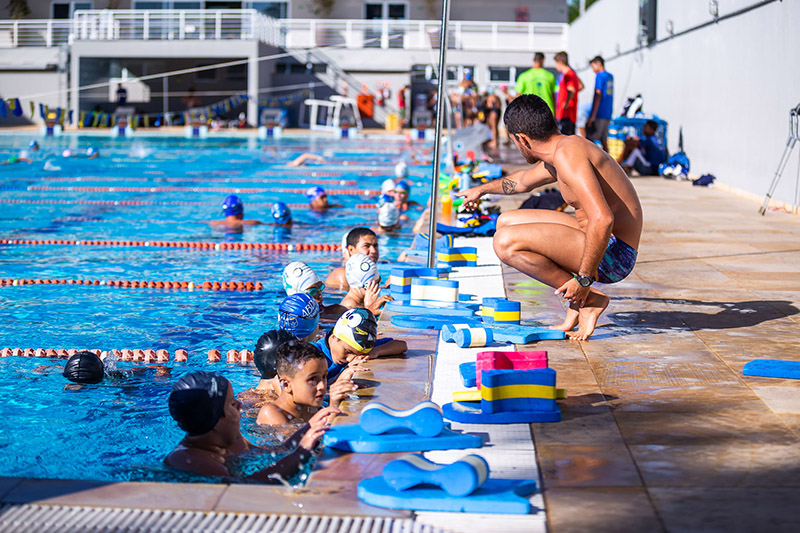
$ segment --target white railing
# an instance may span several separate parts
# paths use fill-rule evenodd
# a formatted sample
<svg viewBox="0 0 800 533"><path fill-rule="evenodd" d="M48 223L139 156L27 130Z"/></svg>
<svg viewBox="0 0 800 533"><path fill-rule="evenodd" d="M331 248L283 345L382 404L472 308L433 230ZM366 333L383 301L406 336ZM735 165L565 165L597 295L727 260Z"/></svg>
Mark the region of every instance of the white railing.
<svg viewBox="0 0 800 533"><path fill-rule="evenodd" d="M0 48L35 47L51 47L69 43L71 34L71 20L0 20Z"/></svg>
<svg viewBox="0 0 800 533"><path fill-rule="evenodd" d="M440 21L404 20L287 19L276 20L281 34L280 46L288 48L309 48L335 46L351 49L371 48L416 50L438 48ZM472 51L554 51L566 49L568 24L556 23L534 23L455 21L450 23L447 48Z"/></svg>

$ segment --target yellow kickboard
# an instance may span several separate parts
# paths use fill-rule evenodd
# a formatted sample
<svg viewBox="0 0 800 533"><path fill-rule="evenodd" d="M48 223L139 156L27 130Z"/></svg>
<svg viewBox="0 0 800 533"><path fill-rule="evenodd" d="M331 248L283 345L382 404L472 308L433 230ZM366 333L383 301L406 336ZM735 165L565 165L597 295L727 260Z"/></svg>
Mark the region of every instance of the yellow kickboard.
<svg viewBox="0 0 800 533"><path fill-rule="evenodd" d="M453 401L460 402L481 402L481 393L480 389L470 389L468 390L453 392ZM567 390L562 388L556 388L556 399L563 399L567 398Z"/></svg>

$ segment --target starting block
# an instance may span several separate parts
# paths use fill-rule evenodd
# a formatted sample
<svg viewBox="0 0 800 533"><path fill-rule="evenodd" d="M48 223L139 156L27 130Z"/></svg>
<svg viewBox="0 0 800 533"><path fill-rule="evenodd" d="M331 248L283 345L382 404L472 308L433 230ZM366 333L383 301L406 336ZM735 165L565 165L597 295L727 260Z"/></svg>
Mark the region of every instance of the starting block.
<svg viewBox="0 0 800 533"><path fill-rule="evenodd" d="M440 264L444 264L451 267L472 267L477 266L477 248L473 247L451 247L437 253L437 259Z"/></svg>
<svg viewBox="0 0 800 533"><path fill-rule="evenodd" d="M433 269L418 267L393 267L390 273L390 290L394 293L411 293L412 280L416 278L447 280L450 268L433 268Z"/></svg>
<svg viewBox="0 0 800 533"><path fill-rule="evenodd" d="M467 327L457 324L442 326L442 339L446 342L454 342L461 348L474 347L482 347L491 345L495 343L526 344L543 340L561 340L565 338L565 332L548 328L515 326L501 327Z"/></svg>
<svg viewBox="0 0 800 533"><path fill-rule="evenodd" d="M459 281L432 279L416 278L411 281L411 299L415 300L445 302L459 302Z"/></svg>
<svg viewBox="0 0 800 533"><path fill-rule="evenodd" d="M482 320L487 323L519 325L521 318L521 309L520 302L516 301L511 301L505 298L484 298L482 301Z"/></svg>
<svg viewBox="0 0 800 533"><path fill-rule="evenodd" d="M480 408L457 402L449 403L443 406L444 417L453 421L465 423L517 423L556 422L561 420L560 410L556 404L557 393L556 388L556 372L548 368L521 370L494 370L482 371L481 378L482 386L480 390L481 397Z"/></svg>

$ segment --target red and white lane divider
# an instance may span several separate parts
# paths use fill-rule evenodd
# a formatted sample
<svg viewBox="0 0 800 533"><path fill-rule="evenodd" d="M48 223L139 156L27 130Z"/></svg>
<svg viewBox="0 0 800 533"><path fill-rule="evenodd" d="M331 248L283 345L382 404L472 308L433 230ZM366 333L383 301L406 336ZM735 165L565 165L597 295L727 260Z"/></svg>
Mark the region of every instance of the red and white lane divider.
<svg viewBox="0 0 800 533"><path fill-rule="evenodd" d="M341 244L321 244L299 243L294 244L280 243L221 242L173 241L123 241L101 240L29 239L0 239L0 245L21 245L25 246L54 245L122 247L188 248L207 251L226 250L265 250L287 252L335 252L341 250Z"/></svg>
<svg viewBox="0 0 800 533"><path fill-rule="evenodd" d="M43 181L60 182L139 182L202 183L256 183L267 184L276 183L287 184L334 185L357 185L357 180L327 179L309 179L305 178L283 179L239 178L197 177L149 177L89 176L74 177L64 176L45 176L38 178ZM279 175L285 176L285 172Z"/></svg>
<svg viewBox="0 0 800 533"><path fill-rule="evenodd" d="M85 350L90 351L102 358L112 354L122 361L150 363L166 363L172 360L176 362L187 362L189 357L188 351L184 349L178 349L171 355L167 350L117 349L102 351L98 349ZM83 350L73 349L13 348L2 348L0 352L0 357L26 357L67 359L73 355ZM230 349L225 352L225 359L226 363L248 364L253 362L254 352L246 349L242 350ZM207 352L207 361L213 363L222 361L222 351L213 348Z"/></svg>
<svg viewBox="0 0 800 533"><path fill-rule="evenodd" d="M162 193L198 193L247 194L270 193L305 194L306 189L296 188L203 188L181 187L123 187L101 186L28 186L25 190L33 192L139 192ZM380 194L380 190L362 189L330 189L325 192L330 196L374 196Z"/></svg>
<svg viewBox="0 0 800 533"><path fill-rule="evenodd" d="M0 199L0 204L45 204L68 205L99 205L164 206L182 205L195 206L220 206L219 202L165 201L122 200L82 200L60 199ZM274 203L254 203L248 202L247 207L271 207ZM286 204L292 209L310 209L309 204ZM379 207L375 204L359 204L354 208L359 209L370 209Z"/></svg>
<svg viewBox="0 0 800 533"><path fill-rule="evenodd" d="M230 291L247 292L260 291L264 289L263 282L208 281L197 282L187 281L121 280L94 280L72 279L30 278L0 278L0 287L13 287L32 285L62 285L101 286L115 288L120 288L172 290L180 290L193 291L197 290L216 291Z"/></svg>

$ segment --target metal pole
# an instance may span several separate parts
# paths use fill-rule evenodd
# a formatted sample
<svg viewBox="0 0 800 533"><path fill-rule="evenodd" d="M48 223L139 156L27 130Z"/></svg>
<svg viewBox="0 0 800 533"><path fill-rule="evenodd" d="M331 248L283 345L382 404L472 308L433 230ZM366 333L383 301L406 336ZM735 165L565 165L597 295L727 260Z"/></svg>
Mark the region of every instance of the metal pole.
<svg viewBox="0 0 800 533"><path fill-rule="evenodd" d="M167 122L169 110L168 95L169 95L168 76L164 76L162 79L162 118L161 127L165 126Z"/></svg>
<svg viewBox="0 0 800 533"><path fill-rule="evenodd" d="M443 120L446 108L446 65L447 37L450 7L449 0L443 0L442 9L442 19L440 35L439 72L438 80L437 107L435 131L435 142L433 158L433 167L430 200L430 214L428 260L428 268L434 268L436 263L435 247L436 243L436 218L438 207L438 194L440 167L440 154ZM452 143L452 136L449 142Z"/></svg>

